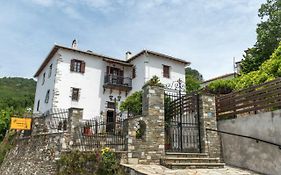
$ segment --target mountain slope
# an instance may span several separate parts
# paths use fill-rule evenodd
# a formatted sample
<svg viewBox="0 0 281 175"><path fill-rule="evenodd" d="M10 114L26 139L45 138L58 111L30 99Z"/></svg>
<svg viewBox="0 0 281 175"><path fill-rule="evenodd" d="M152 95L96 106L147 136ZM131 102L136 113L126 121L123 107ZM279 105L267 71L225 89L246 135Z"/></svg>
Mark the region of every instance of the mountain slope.
<svg viewBox="0 0 281 175"><path fill-rule="evenodd" d="M4 109L8 107L17 110L33 106L34 96L36 87L36 83L37 82L32 79L28 79L17 77L3 77L5 78L0 78L0 109Z"/></svg>

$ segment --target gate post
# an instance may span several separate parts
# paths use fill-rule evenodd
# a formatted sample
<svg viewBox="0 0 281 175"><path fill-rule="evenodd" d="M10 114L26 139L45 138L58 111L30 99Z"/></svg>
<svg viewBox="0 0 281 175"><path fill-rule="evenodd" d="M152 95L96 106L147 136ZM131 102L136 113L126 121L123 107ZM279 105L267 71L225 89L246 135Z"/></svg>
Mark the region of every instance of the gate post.
<svg viewBox="0 0 281 175"><path fill-rule="evenodd" d="M203 153L207 153L211 157L220 158L221 152L221 146L220 137L218 133L216 132L212 132L206 131L206 128L218 130L217 129L216 111L215 104L215 96L210 94L200 94L199 97L199 104L198 109L199 107L200 127L200 133L201 137L200 139L201 145L201 149Z"/></svg>
<svg viewBox="0 0 281 175"><path fill-rule="evenodd" d="M80 140L77 135L80 135L76 133L79 126L79 119L80 121L83 117L83 109L77 108L69 108L69 114L68 123L69 123L68 127L68 131L70 134L71 146L76 146L81 144L80 141Z"/></svg>
<svg viewBox="0 0 281 175"><path fill-rule="evenodd" d="M152 86L146 85L148 86L143 87L143 104L142 115L140 116L131 117L127 119L128 133L127 139L128 159L128 164L160 164L160 160L165 154L165 133L164 126L165 128L164 115L164 88L157 86ZM144 133L142 137L137 136L138 123L143 123L145 129Z"/></svg>

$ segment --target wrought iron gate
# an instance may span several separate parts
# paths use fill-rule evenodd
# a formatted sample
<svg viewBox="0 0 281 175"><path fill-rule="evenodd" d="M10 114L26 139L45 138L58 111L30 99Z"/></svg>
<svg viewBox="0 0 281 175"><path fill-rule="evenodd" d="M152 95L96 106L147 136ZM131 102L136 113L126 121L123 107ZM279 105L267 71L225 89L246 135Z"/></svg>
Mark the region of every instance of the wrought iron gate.
<svg viewBox="0 0 281 175"><path fill-rule="evenodd" d="M198 109L199 101L198 94L195 93L191 94L185 94L182 90L181 84L177 85L175 89L166 89L165 92L165 135L165 143L166 141L165 147L166 151L179 152L201 152L200 137L200 132L199 107Z"/></svg>

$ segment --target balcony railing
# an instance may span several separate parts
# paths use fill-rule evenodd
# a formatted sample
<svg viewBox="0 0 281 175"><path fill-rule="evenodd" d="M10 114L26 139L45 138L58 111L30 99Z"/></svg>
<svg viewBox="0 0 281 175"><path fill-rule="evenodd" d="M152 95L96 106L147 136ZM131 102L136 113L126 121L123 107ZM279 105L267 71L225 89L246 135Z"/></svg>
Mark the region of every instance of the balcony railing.
<svg viewBox="0 0 281 175"><path fill-rule="evenodd" d="M104 87L116 88L120 90L124 89L125 90L131 90L132 86L132 79L129 77L118 76L109 74L107 74L106 76L105 74L104 81Z"/></svg>

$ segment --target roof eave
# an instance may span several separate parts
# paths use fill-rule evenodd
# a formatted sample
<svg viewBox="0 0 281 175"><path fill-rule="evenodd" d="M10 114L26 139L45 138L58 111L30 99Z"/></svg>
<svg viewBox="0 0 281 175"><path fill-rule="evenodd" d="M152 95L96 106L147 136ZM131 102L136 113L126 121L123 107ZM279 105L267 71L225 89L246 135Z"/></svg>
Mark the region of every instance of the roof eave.
<svg viewBox="0 0 281 175"><path fill-rule="evenodd" d="M149 54L158 56L173 60L174 61L180 62L186 65L187 66L189 66L191 63L184 60L180 59L167 55L159 53L152 51L146 50L142 50L142 51L135 55L126 61L129 62L135 59L141 55L144 54Z"/></svg>
<svg viewBox="0 0 281 175"><path fill-rule="evenodd" d="M38 77L41 72L48 63L55 53L56 53L59 48L59 47L58 45L54 45L50 52L49 52L47 56L44 60L42 64L41 64L39 68L34 75L34 78Z"/></svg>

